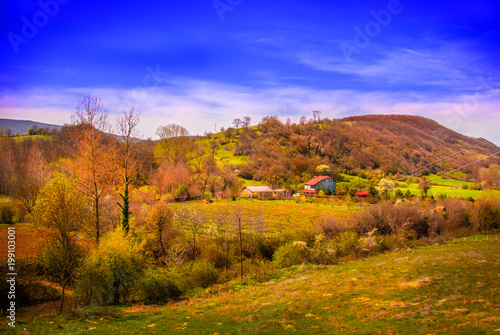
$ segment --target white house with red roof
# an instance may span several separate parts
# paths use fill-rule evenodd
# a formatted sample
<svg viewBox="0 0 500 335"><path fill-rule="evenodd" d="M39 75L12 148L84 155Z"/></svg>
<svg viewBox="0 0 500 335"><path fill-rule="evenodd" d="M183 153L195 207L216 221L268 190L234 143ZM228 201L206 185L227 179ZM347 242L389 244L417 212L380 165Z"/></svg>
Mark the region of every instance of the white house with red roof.
<svg viewBox="0 0 500 335"><path fill-rule="evenodd" d="M315 194L323 188L324 192L325 191L329 188L332 193L336 193L336 183L333 179L332 177L326 176L319 176L312 179L305 183L305 189L299 192L306 194L307 195L313 195Z"/></svg>

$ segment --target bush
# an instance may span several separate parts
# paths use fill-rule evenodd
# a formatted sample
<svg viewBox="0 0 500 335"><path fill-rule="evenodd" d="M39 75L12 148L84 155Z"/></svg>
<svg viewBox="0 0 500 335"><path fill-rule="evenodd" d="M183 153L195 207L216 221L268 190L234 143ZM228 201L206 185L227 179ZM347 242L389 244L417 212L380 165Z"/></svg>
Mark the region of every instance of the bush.
<svg viewBox="0 0 500 335"><path fill-rule="evenodd" d="M188 264L184 267L186 278L187 288L192 289L198 287L206 288L216 283L218 279L219 273L211 262L203 260L195 261Z"/></svg>
<svg viewBox="0 0 500 335"><path fill-rule="evenodd" d="M343 232L334 238L335 244L337 248L338 256L356 256L358 249L359 237L356 232Z"/></svg>
<svg viewBox="0 0 500 335"><path fill-rule="evenodd" d="M168 275L168 273L162 269L148 268L140 279L137 285L138 290L146 301L157 302L171 300L177 300L182 295L182 291L176 281Z"/></svg>
<svg viewBox="0 0 500 335"><path fill-rule="evenodd" d="M389 202L384 202L373 206L366 211L359 214L355 219L355 228L358 234L362 235L370 232L376 229L378 233L383 235L396 234L403 234L410 238L416 236L420 237L428 235L429 225L424 214L416 206L408 205L394 205Z"/></svg>
<svg viewBox="0 0 500 335"><path fill-rule="evenodd" d="M282 246L274 253L273 257L273 261L278 267L283 268L291 267L292 266L306 263L310 258L311 254L311 250L307 247L307 243L302 241L296 241L294 242L290 242Z"/></svg>
<svg viewBox="0 0 500 335"><path fill-rule="evenodd" d="M78 296L83 299L88 304L95 302L100 304L119 303L121 299L124 303L129 298L137 281L141 278L147 261L143 255L143 246L133 239L131 235L125 236L121 227L104 236L99 245L100 246L87 256L77 274L75 291Z"/></svg>
<svg viewBox="0 0 500 335"><path fill-rule="evenodd" d="M329 216L327 217L323 217L319 219L319 224L323 232L327 238L331 238L343 232L349 231L353 231L354 229L350 223L345 220L341 220L333 216Z"/></svg>
<svg viewBox="0 0 500 335"><path fill-rule="evenodd" d="M0 224L14 224L14 217L15 215L13 205L12 203L4 203L0 204Z"/></svg>
<svg viewBox="0 0 500 335"><path fill-rule="evenodd" d="M473 219L475 228L479 231L487 231L492 229L496 229L500 228L500 201L493 199L479 199L474 206L473 215Z"/></svg>

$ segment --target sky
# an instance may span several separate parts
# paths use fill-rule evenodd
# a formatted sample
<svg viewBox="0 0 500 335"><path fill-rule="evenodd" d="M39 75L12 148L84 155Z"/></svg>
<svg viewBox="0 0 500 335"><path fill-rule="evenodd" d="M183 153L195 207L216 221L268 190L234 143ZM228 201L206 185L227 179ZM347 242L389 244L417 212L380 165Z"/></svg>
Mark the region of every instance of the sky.
<svg viewBox="0 0 500 335"><path fill-rule="evenodd" d="M500 145L500 2L495 0L459 1L398 0L338 1L179 0L110 2L89 0L2 0L0 6L0 117L58 124L69 123L78 103L88 94L100 97L112 118L133 106L141 112L140 130L144 138L157 138L155 132L158 126L173 123L183 125L192 134L203 134L231 126L233 119L249 116L256 125L264 116L275 115L283 121L298 122L301 116L313 117L312 111L321 111L321 117L329 119L368 114L411 114L429 117L454 130L472 137L482 137Z"/></svg>

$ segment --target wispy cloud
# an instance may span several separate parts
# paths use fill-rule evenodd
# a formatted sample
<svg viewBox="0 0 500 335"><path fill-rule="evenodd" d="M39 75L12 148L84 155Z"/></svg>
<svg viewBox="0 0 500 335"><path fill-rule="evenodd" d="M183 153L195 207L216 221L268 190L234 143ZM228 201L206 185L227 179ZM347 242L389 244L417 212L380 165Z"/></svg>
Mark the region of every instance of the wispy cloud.
<svg viewBox="0 0 500 335"><path fill-rule="evenodd" d="M177 90L173 91L167 86L152 87L147 89L89 88L79 88L56 90L48 87L19 92L2 92L0 99L0 116L11 118L20 118L59 124L67 123L84 94L92 94L101 98L112 115L116 114L134 105L142 112L141 132L147 137L154 137L155 130L160 125L171 123L182 124L194 134L202 134L206 131L213 131L217 128L230 126L233 119L249 115L255 124L263 117L269 115L277 115L284 121L289 118L296 123L301 116L312 117L312 110L322 110L322 117L337 118L350 115L373 114L414 114L429 117L455 130L474 137L492 138L500 133L493 125L500 124L498 109L500 105L500 90L488 91L488 94L476 94L442 97L434 97L419 93L403 94L399 92L343 90L317 90L298 86L288 87L254 88L181 78L170 78L171 84L177 83ZM485 122L485 118L489 118L490 122Z"/></svg>

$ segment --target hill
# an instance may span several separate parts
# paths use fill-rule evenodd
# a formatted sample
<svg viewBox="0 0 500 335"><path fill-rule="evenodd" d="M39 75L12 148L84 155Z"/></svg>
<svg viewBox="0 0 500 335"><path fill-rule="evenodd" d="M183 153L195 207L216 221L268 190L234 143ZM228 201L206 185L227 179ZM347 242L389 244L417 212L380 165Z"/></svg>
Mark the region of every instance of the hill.
<svg viewBox="0 0 500 335"><path fill-rule="evenodd" d="M0 128L3 128L4 132L10 129L12 134L27 135L29 129L35 125L39 128L57 129L58 130L63 127L60 125L50 124L36 121L28 120L22 120L8 119L0 118Z"/></svg>
<svg viewBox="0 0 500 335"><path fill-rule="evenodd" d="M72 334L94 329L99 334L133 333L184 334L285 334L292 332L299 334L483 334L496 332L500 326L498 288L500 284L498 254L500 245L494 236L479 236L445 244L414 248L412 252L402 251L380 255L361 261L349 262L331 266L304 265L278 271L264 283L256 284L247 279L213 287L190 299L162 306L148 306L142 305L118 307L87 308L68 314L36 319L34 323L26 323L9 331L9 335L25 332L41 334Z"/></svg>
<svg viewBox="0 0 500 335"><path fill-rule="evenodd" d="M479 167L486 167L492 163L499 163L500 148L487 140L468 137L447 128L428 118L406 115L366 115L333 120L326 119L302 124L283 123L276 117L265 117L258 126L239 129L231 129L213 136L222 144L219 157L227 162L236 161L247 162L238 166L241 176L247 179L261 180L272 184L290 180L296 176L307 177L315 174L317 165L327 164L335 172L377 171L387 174L410 174L415 171L421 174L430 174L450 172L460 175L475 173ZM228 151L232 152L232 157L228 157Z"/></svg>

